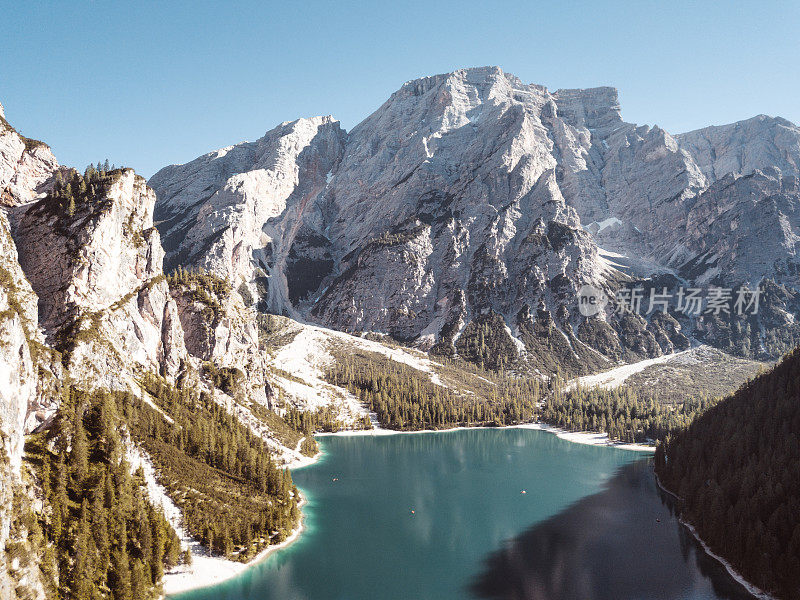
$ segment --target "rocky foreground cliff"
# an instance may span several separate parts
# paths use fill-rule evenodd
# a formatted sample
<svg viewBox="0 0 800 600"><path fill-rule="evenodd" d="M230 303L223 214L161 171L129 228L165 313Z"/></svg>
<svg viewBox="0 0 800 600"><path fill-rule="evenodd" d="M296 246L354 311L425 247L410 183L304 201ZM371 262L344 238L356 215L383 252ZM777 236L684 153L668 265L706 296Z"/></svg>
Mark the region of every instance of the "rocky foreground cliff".
<svg viewBox="0 0 800 600"><path fill-rule="evenodd" d="M660 128L623 122L615 88L548 90L492 67L462 70L408 82L352 131L346 132L329 116L281 124L256 142L241 143L159 171L149 182L157 194L156 219L164 237L168 263L200 265L253 295L260 308L351 332L379 331L422 348L457 354L460 339L490 322L509 328L499 348L510 364L524 360L544 371L555 363L575 372L673 351L692 337L747 356L774 357L800 339L796 323L799 220L800 129L787 120L763 116L674 136ZM587 283L612 294L626 284L660 288L764 286L766 310L752 319L688 318L677 312L656 318L619 317L612 302L604 313L588 320L577 311L576 294Z"/></svg>

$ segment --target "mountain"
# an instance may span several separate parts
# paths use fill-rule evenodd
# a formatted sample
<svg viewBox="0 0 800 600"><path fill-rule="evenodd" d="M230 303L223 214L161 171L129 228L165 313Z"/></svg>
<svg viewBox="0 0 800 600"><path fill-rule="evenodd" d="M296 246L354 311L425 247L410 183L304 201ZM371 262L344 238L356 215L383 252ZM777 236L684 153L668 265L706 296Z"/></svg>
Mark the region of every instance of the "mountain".
<svg viewBox="0 0 800 600"><path fill-rule="evenodd" d="M638 371L660 381L663 373L646 371L658 358L702 341L739 354L769 358L800 338L800 298L796 283L798 129L786 121L766 117L679 136L623 122L613 88L551 91L487 67L409 81L372 115L348 133L330 116L286 122L255 142L238 144L163 170L147 182L131 169L88 166L83 172L58 163L47 145L21 136L0 113L0 535L0 598L79 596L91 586L125 597L149 595L168 572L194 553L193 577L204 576L212 553L244 561L290 534L299 521L299 496L285 467L307 463L317 452L314 431L381 426L400 429L513 424L541 417L545 388L556 388L563 375L583 375L639 360L621 379ZM609 296L624 286L676 287L694 284L760 284L764 292L761 312L742 320L722 314L691 318L674 311L643 316L620 310L616 300L592 316L581 315L577 301L587 283ZM696 349L660 363L680 383L711 364ZM614 430L628 437L640 421L614 414ZM671 406L659 406L658 417L672 423Z"/></svg>
<svg viewBox="0 0 800 600"><path fill-rule="evenodd" d="M779 598L797 598L800 594L800 524L797 519L800 509L800 477L797 439L800 434L800 351L796 349L771 370L748 382L737 391L700 416L686 429L677 433L659 448L656 455L656 471L664 487L676 495L681 515L712 550L725 559L748 580Z"/></svg>
<svg viewBox="0 0 800 600"><path fill-rule="evenodd" d="M495 67L462 70L408 82L352 131L346 132L329 116L281 124L260 139L211 152L187 164L165 167L149 180L158 197L154 216L165 241L166 265L199 265L251 294L259 309L351 332L374 331L448 355L463 354L483 326L498 325L491 355L503 355L503 364L584 373L685 348L691 337L746 356L773 358L800 339L796 322L798 273L800 129L783 119L760 116L743 122L674 136L660 128L624 123L615 88L550 91L543 86L527 84ZM592 319L578 313L577 292L588 283L611 295L623 285L666 286L764 286L765 309L745 323L714 315L689 318L677 312L652 318L618 313L614 302Z"/></svg>
<svg viewBox="0 0 800 600"><path fill-rule="evenodd" d="M302 435L266 406L282 387L268 382L268 363L260 342L255 310L247 308L238 293L213 276L195 271L166 278L160 237L153 225L154 192L131 169L99 170L89 166L83 174L59 165L45 145L20 136L3 118L0 139L4 208L0 212L0 564L0 598L84 597L85 586L113 590L115 597L148 597L165 570L179 563L180 542L175 531L185 532L188 544L200 539L215 551L230 554L232 541L243 545L241 559L273 542L273 534L284 537L297 525L297 497L288 474L278 469L278 464L300 459ZM218 513L222 510L252 520L249 541ZM172 436L198 438L198 431L207 432L186 449ZM187 499L191 477L192 494L206 494L200 508ZM169 477L174 502L156 478L155 463L159 477ZM165 501L173 507L169 523L160 511ZM233 449L239 458L220 457L221 448ZM149 466L149 478L136 472L132 465ZM286 509L263 511L276 500ZM94 541L87 548L89 520ZM244 500L257 488L259 500ZM155 433L144 424L155 424Z"/></svg>

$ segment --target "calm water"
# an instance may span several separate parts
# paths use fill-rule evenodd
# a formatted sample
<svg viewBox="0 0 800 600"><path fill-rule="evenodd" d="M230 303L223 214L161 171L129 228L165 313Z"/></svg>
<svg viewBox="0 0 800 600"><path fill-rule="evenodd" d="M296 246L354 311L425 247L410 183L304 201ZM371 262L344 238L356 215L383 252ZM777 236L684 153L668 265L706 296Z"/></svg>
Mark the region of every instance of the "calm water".
<svg viewBox="0 0 800 600"><path fill-rule="evenodd" d="M324 456L318 463L294 473L295 480L310 502L304 507L307 528L298 541L238 577L218 586L175 596L181 600L447 600L478 598L564 600L648 600L742 600L751 598L716 562L706 557L671 514L654 485L647 459L635 452L569 443L541 430L507 429L367 437L321 437Z"/></svg>

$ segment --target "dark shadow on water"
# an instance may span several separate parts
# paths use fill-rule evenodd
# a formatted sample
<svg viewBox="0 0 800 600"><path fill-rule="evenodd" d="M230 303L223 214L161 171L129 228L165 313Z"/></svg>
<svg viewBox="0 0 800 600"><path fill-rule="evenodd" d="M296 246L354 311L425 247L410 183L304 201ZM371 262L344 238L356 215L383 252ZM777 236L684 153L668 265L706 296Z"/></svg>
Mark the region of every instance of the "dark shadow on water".
<svg viewBox="0 0 800 600"><path fill-rule="evenodd" d="M506 543L503 549L488 555L483 570L469 587L472 594L480 598L503 600L751 600L753 596L731 577L720 563L707 555L673 513L672 500L656 487L650 460L642 460L623 467L609 482L604 491L583 499L556 516L540 523Z"/></svg>

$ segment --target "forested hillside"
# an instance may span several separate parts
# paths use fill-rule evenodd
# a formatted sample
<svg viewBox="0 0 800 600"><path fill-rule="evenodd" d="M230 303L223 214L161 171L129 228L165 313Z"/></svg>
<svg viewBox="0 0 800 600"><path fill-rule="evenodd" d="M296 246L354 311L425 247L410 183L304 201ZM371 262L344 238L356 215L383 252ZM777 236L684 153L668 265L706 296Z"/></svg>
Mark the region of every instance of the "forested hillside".
<svg viewBox="0 0 800 600"><path fill-rule="evenodd" d="M159 481L182 512L184 528L214 552L243 562L271 543L282 542L299 521L298 494L288 471L276 468L267 444L206 393L197 393L185 386L173 387L159 377L147 375L142 382L153 403L147 403L128 392L85 392L70 387L53 425L28 439L26 456L40 481L46 508L34 529L41 531L42 571L59 597L77 600L112 597L116 600L140 600L157 596L164 571L191 558L182 549L175 531L147 496L142 472L131 473L125 448L134 442L147 451L157 469Z"/></svg>
<svg viewBox="0 0 800 600"><path fill-rule="evenodd" d="M266 442L241 423L228 410L205 393L197 393L188 386L174 387L155 376L148 376L144 383L160 411L127 393L114 395L122 409L134 439L147 451L158 471L160 480L173 500L182 509L184 525L192 535L218 554L246 561L270 543L283 541L297 524L300 515L297 505L299 496L288 471L276 468Z"/></svg>
<svg viewBox="0 0 800 600"><path fill-rule="evenodd" d="M549 382L552 392L545 397L540 410L540 419L544 422L573 431L600 431L608 434L609 438L623 442L650 442L663 439L672 431L686 427L700 414L767 367L764 363L734 357L706 346L702 346L663 362L651 365L629 376L618 387L605 387L597 383L582 385L580 381L566 384L558 374Z"/></svg>
<svg viewBox="0 0 800 600"><path fill-rule="evenodd" d="M658 448L656 455L656 472L664 486L679 497L682 514L714 552L722 556L750 581L781 598L800 598L800 408L800 349L796 349L782 360L775 368L742 386L738 391L701 415L686 429L674 435Z"/></svg>
<svg viewBox="0 0 800 600"><path fill-rule="evenodd" d="M539 418L544 422L572 431L597 431L607 433L610 439L627 443L644 442L662 439L672 431L686 426L699 414L712 405L714 401L703 396L696 398L687 397L680 403L663 403L653 398L651 394L639 392L627 386L609 390L600 388L586 389L581 388L567 392L556 391L545 399Z"/></svg>
<svg viewBox="0 0 800 600"><path fill-rule="evenodd" d="M358 397L363 405L376 414L379 422L384 428L400 430L444 429L460 426L506 426L533 420L540 395L538 379L515 378L483 372L486 377L479 377L466 371L461 373L462 385L457 387L438 383L429 375L378 354L364 351L357 351L347 355L341 354L327 370L326 377L331 384L345 388ZM470 390L470 382L482 384Z"/></svg>
<svg viewBox="0 0 800 600"><path fill-rule="evenodd" d="M52 427L30 439L26 447L28 457L39 477L46 509L40 516L42 558L40 566L48 584L59 591L53 597L81 600L112 597L116 600L141 600L157 597L163 572L183 560L179 539L163 514L148 501L141 474L132 474L125 458L124 423L114 397L106 393L91 394L70 388Z"/></svg>

